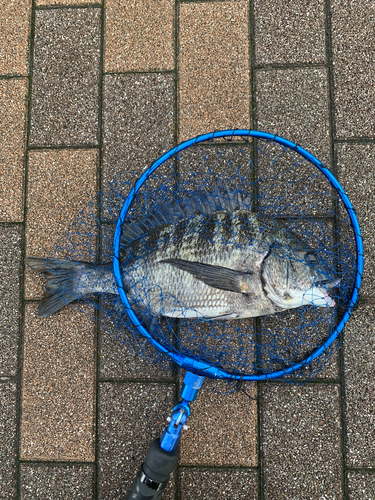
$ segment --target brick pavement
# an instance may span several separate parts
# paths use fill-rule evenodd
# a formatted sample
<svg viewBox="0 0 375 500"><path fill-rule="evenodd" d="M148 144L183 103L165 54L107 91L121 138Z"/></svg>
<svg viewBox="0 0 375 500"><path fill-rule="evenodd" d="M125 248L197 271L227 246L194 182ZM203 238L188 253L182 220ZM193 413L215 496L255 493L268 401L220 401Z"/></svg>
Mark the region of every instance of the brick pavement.
<svg viewBox="0 0 375 500"><path fill-rule="evenodd" d="M172 373L152 368L68 308L44 321L35 316L36 301L42 294L41 280L24 268L24 257L35 253L47 255L75 215L104 183L123 170L140 170L180 140L218 128L252 128L275 133L300 143L331 167L355 204L363 232L366 262L360 305L345 330L342 347L333 363L318 380L299 387L276 383L254 386L254 400L240 395L202 394L192 410L191 427L183 437L181 462L163 498L176 500L199 499L329 499L362 500L375 498L374 334L374 299L371 293L375 252L374 246L375 70L375 5L373 0L294 0L222 0L218 1L128 0L12 0L0 4L0 499L120 499L152 438L161 432L163 421L176 398L178 382Z"/></svg>

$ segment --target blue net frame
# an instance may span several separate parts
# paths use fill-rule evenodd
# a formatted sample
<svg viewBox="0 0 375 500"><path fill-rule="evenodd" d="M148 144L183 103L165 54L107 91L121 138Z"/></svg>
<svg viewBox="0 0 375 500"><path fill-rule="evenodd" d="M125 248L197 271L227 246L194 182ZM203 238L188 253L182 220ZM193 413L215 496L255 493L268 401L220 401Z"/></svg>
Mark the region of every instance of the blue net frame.
<svg viewBox="0 0 375 500"><path fill-rule="evenodd" d="M332 173L313 155L299 146L278 136L251 130L225 130L199 136L183 143L167 152L143 172L128 170L117 176L77 218L47 261L47 292L74 306L99 324L101 331L113 335L131 352L168 369L184 369L211 379L222 379L235 383L281 378L286 381L304 381L315 377L329 361L339 345L340 335L358 299L363 267L363 251L361 233L355 212L346 194ZM317 307L311 304L265 316L219 322L208 318L175 318L160 314L156 318L137 307L147 296L147 273L129 290L129 282L125 285L127 269L136 264L140 247L144 255L151 255L158 242L149 237L154 232L159 238L161 220L165 220L165 226L176 233L182 220L186 231L190 231L198 212L211 213L221 209L223 204L226 211L241 207L258 219L260 233L282 221L285 233L290 231L306 245L315 249L335 275L339 277L340 285L328 292L335 307ZM147 270L147 264L141 264L141 268Z"/></svg>

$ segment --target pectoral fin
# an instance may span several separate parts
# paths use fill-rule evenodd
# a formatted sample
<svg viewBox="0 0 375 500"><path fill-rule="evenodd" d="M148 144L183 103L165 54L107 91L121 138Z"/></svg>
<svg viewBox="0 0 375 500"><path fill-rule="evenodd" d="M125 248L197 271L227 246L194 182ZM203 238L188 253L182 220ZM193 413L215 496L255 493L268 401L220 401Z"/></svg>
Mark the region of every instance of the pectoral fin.
<svg viewBox="0 0 375 500"><path fill-rule="evenodd" d="M162 261L191 274L196 278L206 284L212 287L233 292L249 295L250 291L248 285L249 276L253 273L247 273L230 269L224 267L177 259L167 259Z"/></svg>

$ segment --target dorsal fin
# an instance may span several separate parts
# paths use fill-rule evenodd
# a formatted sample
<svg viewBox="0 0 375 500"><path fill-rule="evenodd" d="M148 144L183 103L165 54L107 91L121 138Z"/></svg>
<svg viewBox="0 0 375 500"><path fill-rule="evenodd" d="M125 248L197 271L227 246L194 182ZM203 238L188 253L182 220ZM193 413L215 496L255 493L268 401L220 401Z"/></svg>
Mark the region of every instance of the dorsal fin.
<svg viewBox="0 0 375 500"><path fill-rule="evenodd" d="M220 210L224 210L231 211L245 209L251 212L252 204L252 196L247 194L245 196L238 191L232 191L228 188L223 186L210 192L185 193L179 193L180 197L158 207L156 212L154 206L152 212L143 217L140 216L129 220L125 222L123 228L121 236L121 245L125 246L130 242L146 234L152 230L161 226L173 223L183 219L189 219L198 215L207 215Z"/></svg>

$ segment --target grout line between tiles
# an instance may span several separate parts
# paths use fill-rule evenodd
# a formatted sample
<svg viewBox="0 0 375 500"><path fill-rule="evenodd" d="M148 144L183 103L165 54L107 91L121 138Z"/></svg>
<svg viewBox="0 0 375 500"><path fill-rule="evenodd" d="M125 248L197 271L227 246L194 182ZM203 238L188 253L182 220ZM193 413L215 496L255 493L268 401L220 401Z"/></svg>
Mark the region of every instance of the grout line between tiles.
<svg viewBox="0 0 375 500"><path fill-rule="evenodd" d="M17 416L16 445L16 500L20 500L21 496L21 481L20 466L21 444L21 419L22 397L23 352L24 336L25 310L26 301L25 300L25 267L26 245L26 222L27 210L28 150L30 134L31 116L31 102L33 63L34 38L35 34L35 0L32 0L30 19L29 44L29 76L27 102L27 109L26 126L24 163L23 188L23 217L21 245L21 265L20 308L19 334L17 378L18 379L17 390L17 402L16 406Z"/></svg>
<svg viewBox="0 0 375 500"><path fill-rule="evenodd" d="M169 74L173 75L175 74L175 70L149 70L145 71L132 71L112 72L104 72L103 75L105 76L109 75L109 76L130 75L146 74L144 75L152 74L157 74L155 75L164 74Z"/></svg>
<svg viewBox="0 0 375 500"><path fill-rule="evenodd" d="M261 70L265 71L270 70L277 70L300 69L326 69L326 64L320 63L285 63L283 64L272 64L258 65L254 65L254 70Z"/></svg>
<svg viewBox="0 0 375 500"><path fill-rule="evenodd" d="M331 21L330 0L326 0L325 5L325 37L326 55L328 72L327 76L328 80L329 118L330 123L331 163L332 171L334 175L338 180L337 164L335 154L335 146L334 139L336 135L334 102L333 73L331 31ZM346 434L345 405L346 397L345 392L344 359L343 353L344 349L343 339L345 335L345 328L341 335L341 341L338 350L338 366L340 383L338 383L339 391L339 405L341 430L340 434L341 454L341 481L343 498L347 500L349 493L347 488L346 475Z"/></svg>
<svg viewBox="0 0 375 500"><path fill-rule="evenodd" d="M60 150L77 150L94 149L98 149L101 147L97 144L84 144L82 145L63 145L53 146L49 145L43 146L29 146L28 149L30 151L37 151Z"/></svg>
<svg viewBox="0 0 375 500"><path fill-rule="evenodd" d="M21 75L15 74L12 74L8 75L0 75L0 80L7 80L18 79L22 79L29 78L29 75Z"/></svg>

